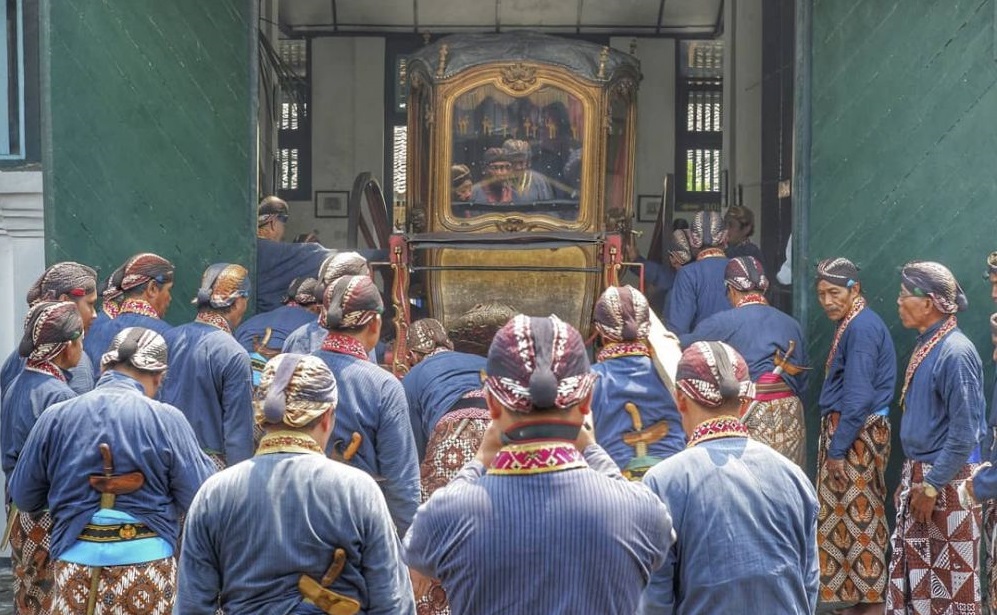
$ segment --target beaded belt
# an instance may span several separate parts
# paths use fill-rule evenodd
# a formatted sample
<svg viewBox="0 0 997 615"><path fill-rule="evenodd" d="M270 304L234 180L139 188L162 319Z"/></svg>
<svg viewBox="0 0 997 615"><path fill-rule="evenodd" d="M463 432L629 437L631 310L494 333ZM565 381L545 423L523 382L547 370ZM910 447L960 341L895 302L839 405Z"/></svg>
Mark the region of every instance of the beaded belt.
<svg viewBox="0 0 997 615"><path fill-rule="evenodd" d="M127 523L114 525L102 525L86 524L79 538L81 541L102 543L127 541L154 537L157 535L154 530L144 524L138 523Z"/></svg>

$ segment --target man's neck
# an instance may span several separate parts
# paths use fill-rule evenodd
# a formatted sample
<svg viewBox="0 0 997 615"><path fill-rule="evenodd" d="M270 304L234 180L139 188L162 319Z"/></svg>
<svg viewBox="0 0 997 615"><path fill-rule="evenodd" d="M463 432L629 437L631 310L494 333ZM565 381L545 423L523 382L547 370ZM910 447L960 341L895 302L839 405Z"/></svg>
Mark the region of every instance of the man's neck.
<svg viewBox="0 0 997 615"><path fill-rule="evenodd" d="M945 314L939 314L936 316L932 316L929 323L928 322L922 326L918 326L918 330L919 334L923 335L927 331L946 318L948 316Z"/></svg>

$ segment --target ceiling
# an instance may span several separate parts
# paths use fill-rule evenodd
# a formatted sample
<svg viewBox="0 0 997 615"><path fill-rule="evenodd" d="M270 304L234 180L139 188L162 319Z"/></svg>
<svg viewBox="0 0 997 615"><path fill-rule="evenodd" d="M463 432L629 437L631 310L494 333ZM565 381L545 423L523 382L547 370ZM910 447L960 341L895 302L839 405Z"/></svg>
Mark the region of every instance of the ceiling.
<svg viewBox="0 0 997 615"><path fill-rule="evenodd" d="M285 35L371 33L435 33L497 31L528 29L557 33L594 33L651 36L713 36L721 30L723 0L279 0L279 23Z"/></svg>

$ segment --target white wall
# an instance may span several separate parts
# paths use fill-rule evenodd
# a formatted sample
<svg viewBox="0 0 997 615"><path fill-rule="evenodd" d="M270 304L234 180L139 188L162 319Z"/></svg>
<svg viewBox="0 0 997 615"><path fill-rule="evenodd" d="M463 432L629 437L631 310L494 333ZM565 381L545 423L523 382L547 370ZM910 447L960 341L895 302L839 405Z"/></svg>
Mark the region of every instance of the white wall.
<svg viewBox="0 0 997 615"><path fill-rule="evenodd" d="M637 114L638 118L634 196L636 209L638 195L661 195L665 174L675 173L675 95L676 43L673 39L637 38L635 55L641 62L642 79L638 92ZM644 233L638 239L638 246L643 254L647 253L653 230L653 222L646 223L635 221L635 229ZM611 38L611 46L629 53L632 37Z"/></svg>
<svg viewBox="0 0 997 615"><path fill-rule="evenodd" d="M742 186L743 199L741 203L755 213L755 231L753 241L760 244L761 226L761 182L762 56L762 0L741 0L725 3L725 21L728 25L724 33L725 51L724 149L729 177L731 204L736 204L738 185Z"/></svg>
<svg viewBox="0 0 997 615"><path fill-rule="evenodd" d="M312 100L312 191L349 191L356 176L361 172L370 171L381 181L384 167L384 86L385 46L383 37L327 37L314 39L311 44ZM287 241L297 234L316 229L323 244L329 247L344 247L346 238L346 218L316 218L314 201L290 202L291 216L287 230Z"/></svg>

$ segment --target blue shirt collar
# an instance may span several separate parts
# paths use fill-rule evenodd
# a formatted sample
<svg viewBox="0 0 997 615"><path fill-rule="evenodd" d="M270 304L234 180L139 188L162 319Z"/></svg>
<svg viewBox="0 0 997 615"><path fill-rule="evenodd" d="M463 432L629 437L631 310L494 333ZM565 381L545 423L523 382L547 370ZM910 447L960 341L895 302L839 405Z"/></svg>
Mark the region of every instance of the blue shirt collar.
<svg viewBox="0 0 997 615"><path fill-rule="evenodd" d="M136 389L144 395L146 390L142 384L127 374L111 369L103 372L95 387L112 386L126 386L130 385Z"/></svg>

